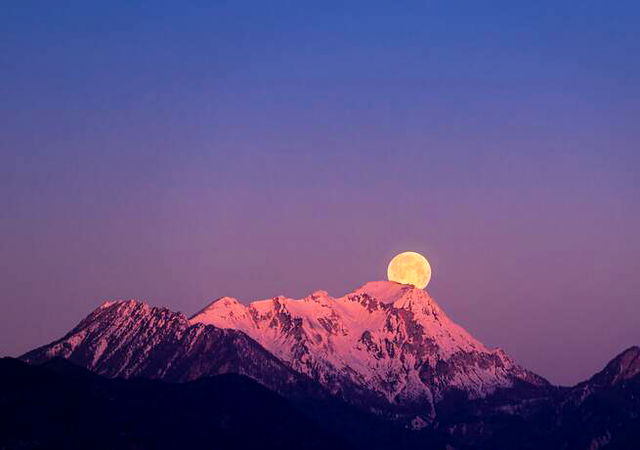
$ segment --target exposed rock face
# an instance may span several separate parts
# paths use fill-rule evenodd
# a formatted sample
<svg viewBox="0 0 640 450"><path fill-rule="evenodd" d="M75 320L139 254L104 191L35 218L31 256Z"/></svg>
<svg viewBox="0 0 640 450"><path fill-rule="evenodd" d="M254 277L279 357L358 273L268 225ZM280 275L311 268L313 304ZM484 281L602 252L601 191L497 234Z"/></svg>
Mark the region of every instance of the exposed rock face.
<svg viewBox="0 0 640 450"><path fill-rule="evenodd" d="M566 442L565 448L614 449L638 448L640 444L640 347L635 346L627 349L610 361L603 370L569 390L559 409L559 419L560 429L559 433Z"/></svg>
<svg viewBox="0 0 640 450"><path fill-rule="evenodd" d="M554 387L540 377L518 366L501 349L489 349L452 321L425 291L389 282L372 282L342 297L334 299L322 290L300 300L278 297L245 305L227 296L216 301L188 320L184 315L136 301L107 302L91 313L63 338L28 353L21 359L36 364L60 357L105 376L126 378L139 377L181 382L224 373L243 374L294 401L301 408L318 412L316 419L324 424L340 410L362 431L360 438L370 434L370 417L352 405L398 421L413 432L407 448L424 448L425 441L439 448L449 444L455 448L634 448L640 440L640 347L632 347L620 354L590 379L571 388ZM328 391L352 404L348 405L328 395ZM340 418L335 429L345 432Z"/></svg>
<svg viewBox="0 0 640 450"><path fill-rule="evenodd" d="M322 290L300 300L281 297L254 302L247 306L228 296L217 300L191 318L191 324L212 324L218 327L243 331L297 371L317 380L331 391L354 403L391 409L396 412L421 414L422 419L431 420L434 415L434 406L446 392L454 389L462 391L472 398L484 397L499 388L510 387L516 380L543 386L547 384L544 379L519 367L500 349L490 350L451 320L425 291L393 282L380 281L368 283L344 297L332 298Z"/></svg>
<svg viewBox="0 0 640 450"><path fill-rule="evenodd" d="M585 382L585 384L592 386L609 386L616 385L640 375L640 347L634 346L624 351L613 359L604 369Z"/></svg>
<svg viewBox="0 0 640 450"><path fill-rule="evenodd" d="M391 282L371 282L343 297L333 298L321 290L300 301L282 297L255 302L247 307L229 296L217 300L189 320L181 314L135 301L107 302L93 312L62 339L24 355L23 359L30 362L39 362L55 357L62 357L98 373L111 377L142 377L186 382L207 375L234 373L246 375L285 395L299 395L308 390L328 391L355 405L386 416L416 418L415 423L429 423L435 416L435 405L451 390L459 391L472 399L484 397L499 388L507 388L518 382L536 385L547 385L545 380L519 367L501 349L490 350L450 319L425 291Z"/></svg>
<svg viewBox="0 0 640 450"><path fill-rule="evenodd" d="M446 400L438 404L439 410L437 428L450 437L450 444L456 448L471 448L572 449L637 449L640 442L640 372L638 368L640 348L632 346L616 357L602 370L587 380L572 387L538 387L524 384L501 390L486 398L475 401L454 402L447 407L452 413L444 411Z"/></svg>
<svg viewBox="0 0 640 450"><path fill-rule="evenodd" d="M569 389L562 403L562 408L566 410L583 406L592 403L593 399L599 399L603 392L610 396L612 392L621 392L629 389L630 386L637 386L640 381L640 347L634 346L627 349L618 355L607 364L604 369L594 375L590 378ZM640 407L640 397L635 400ZM640 421L640 409L637 412L637 416Z"/></svg>
<svg viewBox="0 0 640 450"><path fill-rule="evenodd" d="M190 324L184 315L162 308L152 307L144 303L131 300L107 302L95 310L64 337L52 343L25 354L22 359L28 362L39 363L55 357L62 357L99 374L111 377L141 377L174 381L190 381L204 376L231 373L246 375L279 392L287 394L304 393L314 389L310 380L290 369L244 333L233 330L223 330L206 324Z"/></svg>

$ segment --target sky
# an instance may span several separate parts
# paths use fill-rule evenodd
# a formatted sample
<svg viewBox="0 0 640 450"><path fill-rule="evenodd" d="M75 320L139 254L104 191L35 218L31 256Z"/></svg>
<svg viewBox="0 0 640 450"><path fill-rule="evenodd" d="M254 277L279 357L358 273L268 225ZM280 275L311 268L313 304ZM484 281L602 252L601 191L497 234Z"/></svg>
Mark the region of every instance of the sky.
<svg viewBox="0 0 640 450"><path fill-rule="evenodd" d="M15 356L63 335L105 299L135 298L190 314L224 294L246 302L278 295L301 297L321 288L339 297L370 280L385 279L387 262L399 251L412 250L427 255L434 272L428 291L453 319L487 345L504 348L517 362L556 383L571 384L587 378L623 349L640 343L640 151L640 5L634 1L409 1L405 2L197 1L112 1L108 2L7 0L0 7L0 355Z"/></svg>

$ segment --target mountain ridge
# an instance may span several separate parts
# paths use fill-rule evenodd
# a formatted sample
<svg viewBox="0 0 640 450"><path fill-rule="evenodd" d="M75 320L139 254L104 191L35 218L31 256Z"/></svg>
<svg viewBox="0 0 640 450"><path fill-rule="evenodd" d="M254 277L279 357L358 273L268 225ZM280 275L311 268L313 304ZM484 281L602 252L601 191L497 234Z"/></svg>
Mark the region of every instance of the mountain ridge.
<svg viewBox="0 0 640 450"><path fill-rule="evenodd" d="M320 422L302 414L291 402L248 377L236 374L223 374L180 383L170 383L157 380L108 378L95 374L64 360L54 359L42 365L28 364L12 358L0 358L0 448L8 450L28 449L171 450L183 448L214 448L222 450L236 450L298 448L312 450L331 448L353 450L354 446Z"/></svg>
<svg viewBox="0 0 640 450"><path fill-rule="evenodd" d="M342 297L333 298L324 291L317 291L301 299L292 299L282 296L256 301L246 305L231 297L218 298L190 318L190 324L203 323L226 329L236 329L247 334L296 370L318 380L333 393L337 393L345 384L365 387L383 397L400 410L413 404L430 405L421 412L421 420L432 420L435 414L434 405L451 389L463 390L472 398L483 397L502 387L509 387L517 380L538 385L549 385L545 379L520 367L501 349L489 349L450 319L426 291L389 281L375 281L367 283ZM360 399L350 398L352 402L358 403Z"/></svg>
<svg viewBox="0 0 640 450"><path fill-rule="evenodd" d="M341 297L333 298L325 291L316 291L300 300L279 296L245 305L230 296L217 299L189 318L184 314L133 300L105 301L63 337L23 355L21 360L65 373L65 377L82 381L92 376L185 383L221 374L237 374L249 377L289 401L300 411L312 412L309 417L342 436L358 435L349 442L363 444L363 448L387 448L399 438L412 450L427 442L443 449L447 444L456 449L507 448L515 441L523 448L599 448L613 442L616 449L640 439L635 431L640 395L640 348L633 346L619 354L594 376L572 387L554 386L541 377L517 365L502 349L489 349L450 319L426 291L390 282L370 282ZM64 360L85 369L65 365Z"/></svg>
<svg viewBox="0 0 640 450"><path fill-rule="evenodd" d="M206 376L233 373L248 376L281 394L295 396L301 394L326 395L307 377L292 370L244 333L201 324L191 325L184 314L173 312L166 308L156 307L134 300L105 301L67 334L47 345L34 349L20 357L23 361L39 364L55 357L65 358L78 365L105 376L126 378L141 377L179 382L190 381Z"/></svg>
<svg viewBox="0 0 640 450"><path fill-rule="evenodd" d="M172 381L188 381L204 376L230 372L246 375L285 396L308 395L333 395L359 407L393 419L400 419L416 427L427 426L436 416L436 405L451 390L461 391L470 398L482 398L501 388L509 388L517 381L540 387L550 385L545 379L520 367L500 349L489 349L450 319L426 291L392 282L369 282L343 297L333 298L325 291L317 291L299 300L279 296L245 305L231 297L220 297L188 319L184 314L133 300L107 301L98 307L62 338L23 355L22 360L38 363L54 357L62 357L107 377L142 377Z"/></svg>

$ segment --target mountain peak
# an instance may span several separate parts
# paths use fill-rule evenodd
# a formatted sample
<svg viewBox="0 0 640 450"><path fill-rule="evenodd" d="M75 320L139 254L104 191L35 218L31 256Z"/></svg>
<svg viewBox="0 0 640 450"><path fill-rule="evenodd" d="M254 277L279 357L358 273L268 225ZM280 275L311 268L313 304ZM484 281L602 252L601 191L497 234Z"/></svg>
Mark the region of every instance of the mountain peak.
<svg viewBox="0 0 640 450"><path fill-rule="evenodd" d="M617 384L640 375L640 347L636 346L632 346L619 354L608 363L605 368L586 381L580 384L586 386L608 386Z"/></svg>
<svg viewBox="0 0 640 450"><path fill-rule="evenodd" d="M312 299L321 299L330 297L329 293L327 291L323 290L315 290L309 297Z"/></svg>
<svg viewBox="0 0 640 450"><path fill-rule="evenodd" d="M420 291L426 294L426 291L421 290L409 285L402 284L392 281L384 281L372 281L364 284L353 292L355 294L366 294L377 299L379 301L386 304L392 304L406 293L414 291Z"/></svg>
<svg viewBox="0 0 640 450"><path fill-rule="evenodd" d="M301 300L279 296L244 304L232 297L219 297L189 319L181 314L133 300L105 302L63 338L24 356L25 360L35 362L60 356L102 374L121 377L142 376L172 380L186 380L209 374L230 371L248 374L260 381L285 389L288 383L310 378L332 393L353 404L393 414L412 414L429 423L435 416L435 406L450 390L463 391L470 398L484 397L497 389L510 387L518 380L532 384L545 383L514 363L504 352L487 348L447 316L425 290L389 281L372 281L341 297L334 298L324 291L316 291Z"/></svg>
<svg viewBox="0 0 640 450"><path fill-rule="evenodd" d="M378 396L380 400L402 408L411 404L419 405L427 420L434 412L428 410L449 389L463 390L471 397L481 397L500 387L510 387L515 379L533 380L529 373L520 368L502 351L488 349L448 317L425 290L389 281L372 281L341 297L334 298L324 291L317 291L302 299L279 297L257 301L244 305L234 300L215 302L190 319L191 325L201 323L244 332L297 371L316 379L332 392L338 393L356 403L363 391Z"/></svg>
<svg viewBox="0 0 640 450"><path fill-rule="evenodd" d="M110 308L114 307L118 307L122 305L128 305L130 306L138 304L146 304L145 302L134 299L122 300L124 299L110 299L112 300L107 300L102 303L97 309L97 310Z"/></svg>
<svg viewBox="0 0 640 450"><path fill-rule="evenodd" d="M636 346L632 346L621 353L611 361L605 370L609 369L617 375L613 381L614 383L622 380L626 380L634 377L640 374L640 347Z"/></svg>
<svg viewBox="0 0 640 450"><path fill-rule="evenodd" d="M216 299L189 319L191 324L200 323L208 324L221 323L220 328L234 328L234 324L247 319L246 314L246 307L235 298L226 296ZM221 324L226 319L228 323Z"/></svg>
<svg viewBox="0 0 640 450"><path fill-rule="evenodd" d="M236 298L227 296L223 296L215 299L211 302L204 308L194 315L195 316L217 308L224 308L233 307L237 305L242 305Z"/></svg>
<svg viewBox="0 0 640 450"><path fill-rule="evenodd" d="M191 324L183 314L135 300L119 301L106 302L91 313L66 335L50 344L33 350L21 356L22 361L37 364L44 363L55 358L62 358L101 375L124 378L139 377L172 381L186 381L223 373L236 373L246 375L279 392L311 392L324 395L321 390L311 385L304 375L298 374L244 333L231 329L222 329L200 323ZM207 311L226 309L225 304L229 306L242 305L233 298L224 298L211 304Z"/></svg>

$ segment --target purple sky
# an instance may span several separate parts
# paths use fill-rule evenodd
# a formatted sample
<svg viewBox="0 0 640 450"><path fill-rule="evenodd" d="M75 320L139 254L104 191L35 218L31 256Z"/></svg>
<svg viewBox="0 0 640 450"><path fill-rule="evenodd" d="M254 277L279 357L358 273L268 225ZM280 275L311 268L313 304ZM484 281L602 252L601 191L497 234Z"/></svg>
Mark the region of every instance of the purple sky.
<svg viewBox="0 0 640 450"><path fill-rule="evenodd" d="M246 302L279 294L296 297L320 288L340 296L367 281L385 278L387 261L398 252L411 249L427 255L434 271L429 291L451 317L488 345L504 347L518 362L557 383L574 383L590 375L625 347L640 344L640 204L640 58L640 6L635 2L531 2L514 7L512 2L408 2L323 3L316 7L295 2L135 2L113 2L101 7L78 1L56 3L25 1L3 2L0 28L0 355L16 355L61 336L106 298L136 298L191 314L216 297L230 294Z"/></svg>

